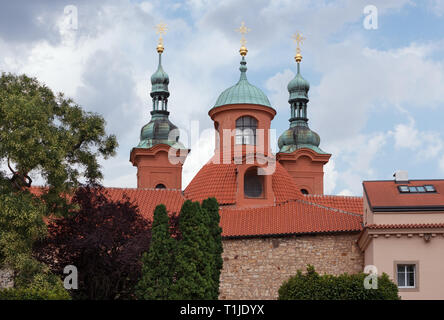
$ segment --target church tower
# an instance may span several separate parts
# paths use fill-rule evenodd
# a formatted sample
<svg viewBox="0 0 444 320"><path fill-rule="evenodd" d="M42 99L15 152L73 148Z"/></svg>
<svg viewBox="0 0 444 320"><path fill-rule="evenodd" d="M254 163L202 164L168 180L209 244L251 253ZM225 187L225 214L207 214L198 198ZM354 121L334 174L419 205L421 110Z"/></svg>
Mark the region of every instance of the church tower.
<svg viewBox="0 0 444 320"><path fill-rule="evenodd" d="M197 202L209 197L215 197L221 206L227 206L231 208L246 208L270 206L290 200L301 199L302 195L292 178L276 160L270 149L270 124L276 113L263 91L249 82L247 78L247 67L246 56L248 52L244 36L249 30L243 23L238 30L242 35L240 53L241 57L240 66L240 77L236 84L223 91L219 96L215 104L208 113L213 121L216 132L215 153L211 160L199 171L184 191L187 198Z"/></svg>
<svg viewBox="0 0 444 320"><path fill-rule="evenodd" d="M152 104L151 119L149 123L142 127L141 131L139 144L131 150L130 160L133 165L137 167L137 188L181 189L182 185L182 167L187 155L190 150L186 149L179 141L179 130L169 119L168 102L168 98L170 94L168 90L169 78L162 66L162 54L164 50L162 34L166 32L167 29L165 24L158 24L156 33L160 34L157 50L159 57L157 70L151 77L152 90L150 94L152 98Z"/></svg>
<svg viewBox="0 0 444 320"><path fill-rule="evenodd" d="M295 57L297 64L297 73L294 79L291 80L288 85L290 109L291 111L290 128L282 133L278 141L279 151L276 156L277 160L281 163L293 178L303 194L323 194L323 167L332 155L325 152L319 148L320 142L320 138L318 134L310 129L308 125L307 106L308 100L309 83L302 76L300 72L300 65L302 58L299 45L304 38L299 34L294 36L297 43L297 53Z"/></svg>

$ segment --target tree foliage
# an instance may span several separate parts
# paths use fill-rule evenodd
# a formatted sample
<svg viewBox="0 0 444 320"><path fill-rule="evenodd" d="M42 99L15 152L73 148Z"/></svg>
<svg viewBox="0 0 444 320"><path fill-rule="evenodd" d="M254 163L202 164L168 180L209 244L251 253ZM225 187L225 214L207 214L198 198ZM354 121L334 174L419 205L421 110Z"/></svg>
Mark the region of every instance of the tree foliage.
<svg viewBox="0 0 444 320"><path fill-rule="evenodd" d="M67 212L67 203L66 198L61 196L70 193L72 189L79 185L79 179L83 177L90 183L98 182L102 177L98 160L99 155L106 158L114 154L117 144L115 136L105 134L105 120L99 115L84 111L70 99L65 98L61 93L56 95L47 87L36 80L25 75L19 76L3 73L0 79L0 143L0 159L8 164L9 174L3 173L0 179L9 181L12 189L21 190L32 185L31 173L40 174L45 181L48 188L44 189L40 197L47 208L46 212L53 214Z"/></svg>
<svg viewBox="0 0 444 320"><path fill-rule="evenodd" d="M113 155L117 144L115 137L106 135L103 118L98 115L85 112L70 99L66 99L62 94L55 95L50 89L33 78L2 73L0 79L0 162L7 170L0 170L0 266L13 269L15 274L15 289L30 288L36 285L47 288L51 285L61 286L60 282L56 283L52 280L48 268L31 257L31 243L46 236L46 228L43 218L48 215L67 214L70 208L67 199L72 189L78 186L81 177L93 183L101 178L97 156L107 157ZM32 175L40 175L46 186L37 191L32 189Z"/></svg>
<svg viewBox="0 0 444 320"><path fill-rule="evenodd" d="M52 221L48 228L50 236L43 241L36 243L34 250L36 257L50 266L56 274L63 275L63 268L67 265L75 265L78 270L79 290L73 290L73 298L80 299L105 300L118 299L134 299L134 287L141 274L141 260L142 253L148 250L151 237L151 226L149 221L140 215L137 206L133 205L128 198L113 201L104 189L98 186L86 186L78 188L72 200L80 209L69 217Z"/></svg>
<svg viewBox="0 0 444 320"><path fill-rule="evenodd" d="M399 300L398 287L390 279L387 274L383 274L377 278L378 289L366 289L364 286L364 280L368 275L363 273L355 274L349 274L345 273L339 276L329 275L319 275L315 270L313 266L307 266L307 271L304 275L299 269L296 275L283 283L279 290L279 300Z"/></svg>
<svg viewBox="0 0 444 320"><path fill-rule="evenodd" d="M153 300L166 300L171 298L171 288L174 280L175 256L175 252L177 241L171 237L169 219L165 206L162 204L155 207L152 231L152 238L148 254L144 253L142 260L143 265L142 272L142 276L137 286L136 294L138 299Z"/></svg>
<svg viewBox="0 0 444 320"><path fill-rule="evenodd" d="M179 231L181 235L181 239L178 243L175 265L175 281L171 289L171 298L179 300L187 299L214 299L213 293L215 286L213 275L213 270L215 265L211 242L211 233L208 226L210 224L208 212L200 206L199 202L192 202L188 200L184 202L181 210L179 220Z"/></svg>
<svg viewBox="0 0 444 320"><path fill-rule="evenodd" d="M223 265L222 252L223 254L222 239L222 228L220 227L220 223L219 206L215 198L210 198L202 201L202 208L207 211L208 217L208 226L211 236L208 245L214 264L212 267L212 274L213 286L212 290L211 299L217 300L219 296L219 292L220 276Z"/></svg>
<svg viewBox="0 0 444 320"><path fill-rule="evenodd" d="M105 123L102 117L84 111L70 99L66 99L62 94L55 95L50 89L33 78L2 73L0 79L0 162L7 170L0 170L0 266L13 269L15 276L15 288L8 293L27 288L50 290L50 286L54 286L55 293L62 287L60 280L54 282L48 267L32 258L31 251L33 242L44 237L46 233L46 226L43 219L47 215L66 214L70 208L67 199L72 189L77 186L81 177L91 182L99 180L101 176L97 156L107 157L113 155L117 143L114 136L107 136L104 129ZM32 178L34 174L42 178L46 186L31 194Z"/></svg>

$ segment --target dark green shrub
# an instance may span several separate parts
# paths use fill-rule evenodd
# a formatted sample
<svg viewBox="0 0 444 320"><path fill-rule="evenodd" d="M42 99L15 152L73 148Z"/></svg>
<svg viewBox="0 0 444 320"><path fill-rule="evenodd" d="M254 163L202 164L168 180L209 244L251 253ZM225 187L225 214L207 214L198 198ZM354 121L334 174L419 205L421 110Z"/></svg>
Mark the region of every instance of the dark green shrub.
<svg viewBox="0 0 444 320"><path fill-rule="evenodd" d="M283 283L279 290L279 300L396 300L400 299L397 286L390 279L385 273L378 277L378 289L366 289L364 286L364 279L368 275L364 273L354 274L349 274L345 273L339 276L329 275L319 275L315 270L313 266L308 266L306 274L304 274L299 270L296 275Z"/></svg>

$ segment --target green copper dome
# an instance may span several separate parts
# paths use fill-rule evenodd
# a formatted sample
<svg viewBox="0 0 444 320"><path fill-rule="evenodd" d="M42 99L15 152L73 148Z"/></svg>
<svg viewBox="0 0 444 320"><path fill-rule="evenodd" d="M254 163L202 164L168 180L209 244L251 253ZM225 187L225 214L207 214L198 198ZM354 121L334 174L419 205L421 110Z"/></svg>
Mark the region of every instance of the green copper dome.
<svg viewBox="0 0 444 320"><path fill-rule="evenodd" d="M155 73L151 76L151 82L152 86L151 95L153 97L158 94L163 94L167 96L169 96L168 86L169 82L169 78L167 73L163 70L161 63L161 54L159 54L159 61L158 68Z"/></svg>
<svg viewBox="0 0 444 320"><path fill-rule="evenodd" d="M246 75L247 68L246 63L244 56L242 58L240 69L241 73L240 78L236 85L229 88L222 92L218 98L214 107L225 105L234 104L256 104L271 107L271 105L267 97L260 89L253 85L248 82Z"/></svg>
<svg viewBox="0 0 444 320"><path fill-rule="evenodd" d="M142 127L140 135L140 141L136 148L150 148L159 144L165 144L173 147L177 149L185 149L182 143L179 142L179 131L175 125L169 120L168 103L169 92L168 90L169 78L167 74L163 69L161 63L161 55L164 50L158 51L159 55L159 62L157 70L151 77L152 89L150 94L152 98L153 108L150 121Z"/></svg>
<svg viewBox="0 0 444 320"><path fill-rule="evenodd" d="M168 118L169 112L167 111L158 110L151 112L152 117L149 123L142 127L140 137L140 142L137 147L140 148L150 148L158 144L166 144L176 148L177 149L182 149L186 148L179 142L179 132L177 128ZM171 132L176 129L178 131Z"/></svg>
<svg viewBox="0 0 444 320"><path fill-rule="evenodd" d="M289 92L289 101L291 108L290 128L283 132L278 140L279 152L286 153L291 153L298 149L307 148L312 150L320 154L327 154L319 148L320 142L320 138L318 134L310 129L308 125L307 109L308 97L308 93L310 86L308 82L300 75L300 65L298 61L298 67L296 76L289 83L287 87Z"/></svg>
<svg viewBox="0 0 444 320"><path fill-rule="evenodd" d="M289 83L287 87L290 94L289 101L293 100L294 99L308 99L308 92L310 88L309 82L304 79L299 72L298 72L296 76Z"/></svg>
<svg viewBox="0 0 444 320"><path fill-rule="evenodd" d="M320 140L319 135L315 132L311 130L306 122L297 124L299 123L294 122L290 128L285 131L281 135L278 140L279 152L287 153L291 153L298 149L304 148L308 148L320 154L325 154L325 152L319 148Z"/></svg>

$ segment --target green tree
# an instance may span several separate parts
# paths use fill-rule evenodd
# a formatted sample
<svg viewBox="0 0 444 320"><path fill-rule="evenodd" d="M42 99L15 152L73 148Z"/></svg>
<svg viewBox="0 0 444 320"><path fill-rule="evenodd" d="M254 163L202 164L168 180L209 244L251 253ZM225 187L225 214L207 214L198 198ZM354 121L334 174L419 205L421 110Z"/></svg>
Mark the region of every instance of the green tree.
<svg viewBox="0 0 444 320"><path fill-rule="evenodd" d="M220 227L220 223L219 206L215 198L210 198L203 201L202 208L207 211L208 217L208 226L210 233L211 237L208 243L209 249L212 255L212 260L214 263L212 271L213 285L211 299L217 300L219 296L219 292L220 276L223 265L222 252L223 254L222 237L222 228Z"/></svg>
<svg viewBox="0 0 444 320"><path fill-rule="evenodd" d="M181 239L178 243L175 265L175 281L172 287L172 291L171 298L180 300L189 299L213 299L214 296L213 291L215 286L212 271L214 267L213 255L208 248L208 243L211 242L211 234L208 227L209 223L208 213L200 206L199 202L193 202L186 200L181 209L179 221L179 230L181 235Z"/></svg>
<svg viewBox="0 0 444 320"><path fill-rule="evenodd" d="M378 289L366 289L364 285L364 280L368 275L364 273L354 274L349 274L345 273L338 276L330 275L319 275L315 270L313 266L307 266L307 271L304 275L299 269L296 275L283 283L279 290L279 300L398 300L398 286L384 273L377 278Z"/></svg>
<svg viewBox="0 0 444 320"><path fill-rule="evenodd" d="M165 205L161 204L156 207L154 213L154 219L152 229L152 236L149 251L143 254L142 261L142 276L136 287L136 295L138 299L153 300L166 300L171 298L171 289L173 282L176 240L171 238L169 220Z"/></svg>
<svg viewBox="0 0 444 320"><path fill-rule="evenodd" d="M37 276L50 275L44 265L34 260L31 256L32 243L46 234L45 216L54 215L67 215L72 207L67 200L74 189L79 186L81 178L90 183L97 183L102 177L98 160L100 156L106 158L114 154L117 144L115 136L106 134L104 118L96 114L85 112L70 99L66 99L62 94L55 95L50 89L33 78L2 73L0 80L0 162L8 165L9 172L0 171L0 264L13 269L16 276L16 286L31 286ZM46 187L30 192L33 174L40 176Z"/></svg>

